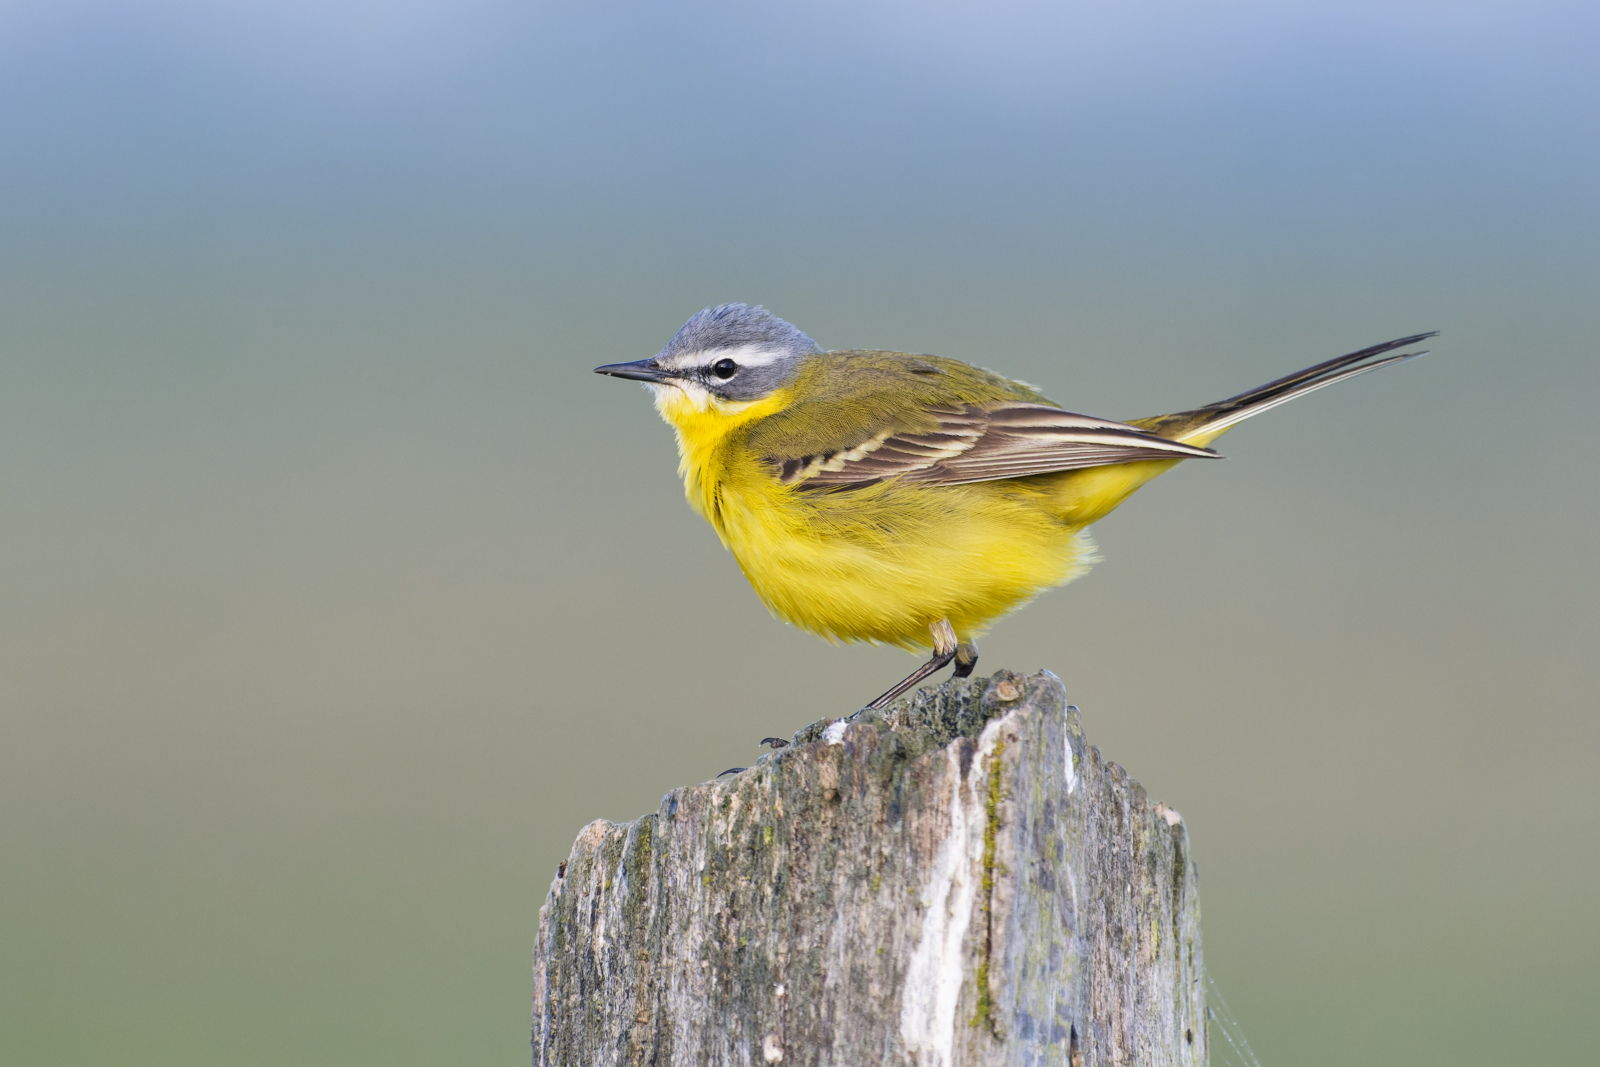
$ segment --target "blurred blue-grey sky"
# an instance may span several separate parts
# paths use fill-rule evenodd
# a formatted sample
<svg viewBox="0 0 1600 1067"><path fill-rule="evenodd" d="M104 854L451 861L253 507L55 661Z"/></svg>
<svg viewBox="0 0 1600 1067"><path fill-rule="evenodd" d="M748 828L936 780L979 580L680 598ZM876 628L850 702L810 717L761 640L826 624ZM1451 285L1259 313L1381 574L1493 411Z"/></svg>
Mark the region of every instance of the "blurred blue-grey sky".
<svg viewBox="0 0 1600 1067"><path fill-rule="evenodd" d="M577 239L638 228L701 248L752 224L830 237L956 214L958 226L940 236L958 247L994 227L1035 234L1035 255L1086 225L1139 236L1273 230L1285 241L1333 230L1379 243L1446 238L1443 216L1475 204L1488 224L1514 231L1583 210L1594 176L1595 74L1588 60L1600 16L1583 4L1334 3L936 4L482 4L11 3L0 14L9 225L59 241L61 231L175 239L254 231L350 230L445 212L451 233L482 237L524 227Z"/></svg>

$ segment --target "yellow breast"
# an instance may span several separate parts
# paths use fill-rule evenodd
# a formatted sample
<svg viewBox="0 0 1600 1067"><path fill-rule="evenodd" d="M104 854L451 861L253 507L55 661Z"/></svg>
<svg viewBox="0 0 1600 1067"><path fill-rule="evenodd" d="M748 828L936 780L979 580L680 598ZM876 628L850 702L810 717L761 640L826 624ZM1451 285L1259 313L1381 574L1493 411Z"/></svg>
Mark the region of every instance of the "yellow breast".
<svg viewBox="0 0 1600 1067"><path fill-rule="evenodd" d="M879 642L917 650L930 646L929 623L947 617L962 639L975 638L990 623L1045 590L1081 574L1095 558L1089 538L1064 513L1062 493L1070 474L952 486L904 485L893 481L842 492L806 492L782 484L757 455L741 453L741 428L784 405L782 394L735 408L665 387L657 405L677 432L685 491L692 506L711 522L764 602L784 620L833 640Z"/></svg>

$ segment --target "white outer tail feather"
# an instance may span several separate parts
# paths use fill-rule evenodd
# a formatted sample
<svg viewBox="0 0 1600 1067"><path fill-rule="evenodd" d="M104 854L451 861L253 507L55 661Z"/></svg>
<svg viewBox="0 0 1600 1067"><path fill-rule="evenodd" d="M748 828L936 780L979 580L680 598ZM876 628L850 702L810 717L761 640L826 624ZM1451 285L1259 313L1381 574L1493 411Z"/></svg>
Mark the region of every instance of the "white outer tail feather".
<svg viewBox="0 0 1600 1067"><path fill-rule="evenodd" d="M1344 380L1393 364L1407 361L1427 354L1427 350L1387 357L1374 362L1347 369L1320 379L1316 379L1260 402L1226 414L1185 432L1180 440L1218 433L1252 417L1307 394Z"/></svg>

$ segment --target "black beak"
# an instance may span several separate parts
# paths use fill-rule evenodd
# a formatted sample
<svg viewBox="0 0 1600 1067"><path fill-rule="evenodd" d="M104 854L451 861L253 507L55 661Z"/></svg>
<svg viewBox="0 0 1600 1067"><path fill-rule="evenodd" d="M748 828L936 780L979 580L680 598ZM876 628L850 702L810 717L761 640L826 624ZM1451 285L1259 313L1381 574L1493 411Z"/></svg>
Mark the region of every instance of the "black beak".
<svg viewBox="0 0 1600 1067"><path fill-rule="evenodd" d="M673 376L660 368L653 358L638 361L606 365L595 368L593 372L616 377L647 382L661 382L667 380Z"/></svg>

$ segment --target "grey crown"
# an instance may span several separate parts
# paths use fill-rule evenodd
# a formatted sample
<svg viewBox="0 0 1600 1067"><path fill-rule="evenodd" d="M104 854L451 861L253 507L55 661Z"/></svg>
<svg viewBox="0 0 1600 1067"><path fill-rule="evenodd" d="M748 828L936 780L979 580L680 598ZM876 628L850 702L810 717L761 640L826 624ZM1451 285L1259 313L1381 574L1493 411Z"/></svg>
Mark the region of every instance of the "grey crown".
<svg viewBox="0 0 1600 1067"><path fill-rule="evenodd" d="M733 348L751 345L780 350L797 357L819 351L819 346L799 329L759 306L731 303L700 311L688 319L658 356L663 359L686 352Z"/></svg>
<svg viewBox="0 0 1600 1067"><path fill-rule="evenodd" d="M758 306L732 303L703 310L690 317L655 359L664 362L684 354L699 352L707 356L700 364L707 372L693 375L697 382L718 396L735 401L753 400L765 395L788 381L804 357L822 351L816 342L792 325ZM738 349L748 345L780 354L780 358L766 365L740 367L733 377L723 381L709 371L717 351Z"/></svg>

